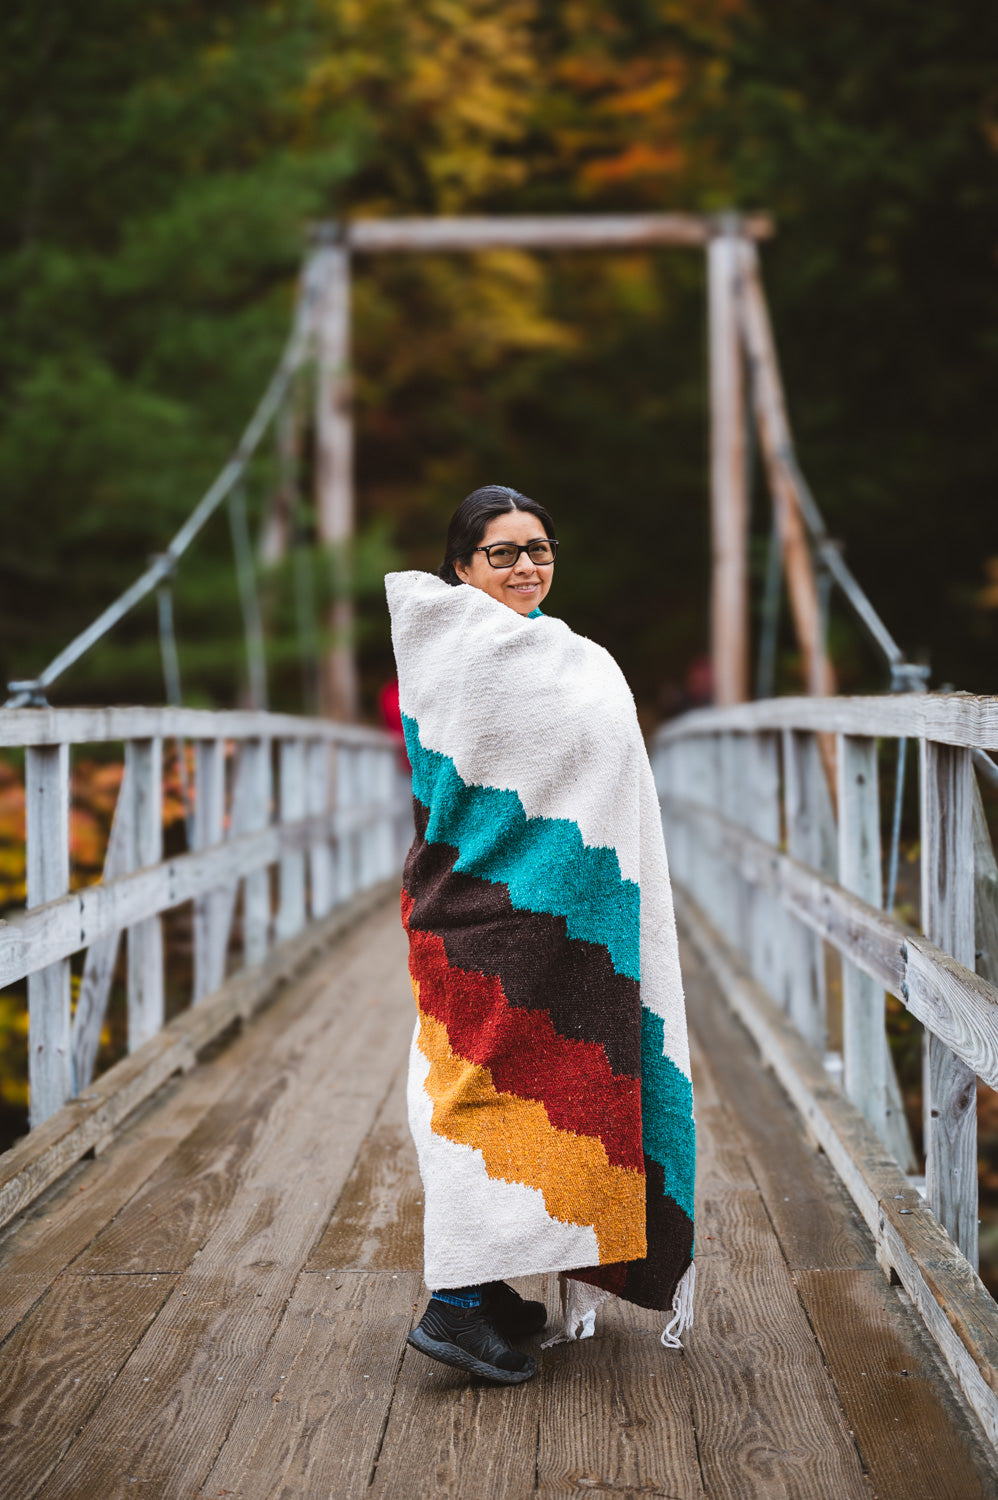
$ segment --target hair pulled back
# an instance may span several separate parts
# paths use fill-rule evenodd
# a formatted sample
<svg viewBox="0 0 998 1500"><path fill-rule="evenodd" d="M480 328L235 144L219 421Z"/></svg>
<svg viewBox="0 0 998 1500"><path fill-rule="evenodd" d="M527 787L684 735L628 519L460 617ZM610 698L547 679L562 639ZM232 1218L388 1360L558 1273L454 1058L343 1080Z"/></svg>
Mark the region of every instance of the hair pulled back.
<svg viewBox="0 0 998 1500"><path fill-rule="evenodd" d="M534 515L540 522L547 536L554 539L556 533L551 516L542 505L510 487L498 485L487 485L477 489L465 497L452 516L448 527L444 560L437 575L448 584L457 585L463 582L456 572L455 562L470 565L474 552L481 542L490 521L498 515L519 511Z"/></svg>

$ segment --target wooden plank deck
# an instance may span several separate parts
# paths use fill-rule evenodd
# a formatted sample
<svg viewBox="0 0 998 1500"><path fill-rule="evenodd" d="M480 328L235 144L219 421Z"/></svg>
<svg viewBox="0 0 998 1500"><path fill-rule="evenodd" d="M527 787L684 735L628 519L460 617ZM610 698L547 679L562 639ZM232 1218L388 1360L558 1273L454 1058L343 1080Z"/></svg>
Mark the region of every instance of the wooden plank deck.
<svg viewBox="0 0 998 1500"><path fill-rule="evenodd" d="M599 1338L542 1352L539 1377L521 1388L479 1386L407 1349L404 1340L424 1300L420 1272L420 1187L404 1117L403 1076L412 1012L401 929L393 906L370 917L228 1046L162 1091L100 1157L82 1163L0 1239L0 1493L8 1500L32 1497L318 1497L460 1497L465 1500L600 1494L621 1497L955 1500L998 1495L998 1475L972 1421L951 1392L912 1311L878 1271L866 1229L689 948L683 957L693 1032L700 1153L697 1322L681 1355L658 1345L659 1318L622 1305L607 1312ZM556 1307L554 1280L537 1278L523 1287Z"/></svg>

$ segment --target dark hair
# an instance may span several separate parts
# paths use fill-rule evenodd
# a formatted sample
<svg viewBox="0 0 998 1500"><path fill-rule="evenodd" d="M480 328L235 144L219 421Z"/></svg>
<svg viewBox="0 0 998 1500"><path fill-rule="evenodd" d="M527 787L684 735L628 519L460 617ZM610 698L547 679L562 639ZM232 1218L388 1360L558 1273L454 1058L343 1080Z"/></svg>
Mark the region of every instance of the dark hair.
<svg viewBox="0 0 998 1500"><path fill-rule="evenodd" d="M503 514L520 511L534 515L541 523L548 537L555 538L555 529L551 516L543 506L509 486L489 485L478 488L468 495L455 510L448 527L444 560L437 575L450 585L463 583L455 569L455 561L469 566L474 552L480 543L490 521L495 517Z"/></svg>

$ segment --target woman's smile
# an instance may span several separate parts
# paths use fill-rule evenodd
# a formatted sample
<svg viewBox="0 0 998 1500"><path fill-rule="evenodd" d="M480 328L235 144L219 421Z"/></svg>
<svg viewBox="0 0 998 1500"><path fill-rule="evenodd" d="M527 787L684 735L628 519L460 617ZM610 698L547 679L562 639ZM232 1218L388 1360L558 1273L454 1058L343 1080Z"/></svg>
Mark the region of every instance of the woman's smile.
<svg viewBox="0 0 998 1500"><path fill-rule="evenodd" d="M455 570L464 583L477 587L522 615L527 615L540 605L550 589L554 567L553 561L542 565L535 563L526 551L521 551L515 562L505 567L492 567L483 549L509 542L520 548L548 539L544 527L532 513L514 510L492 517L482 536L481 544L473 553L470 563L455 562Z"/></svg>

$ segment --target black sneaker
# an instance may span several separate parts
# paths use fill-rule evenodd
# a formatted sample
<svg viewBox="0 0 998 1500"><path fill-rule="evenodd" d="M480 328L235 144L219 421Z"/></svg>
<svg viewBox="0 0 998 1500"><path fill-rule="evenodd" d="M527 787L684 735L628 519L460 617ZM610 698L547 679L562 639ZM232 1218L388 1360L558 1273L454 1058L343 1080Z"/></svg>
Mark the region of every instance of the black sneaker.
<svg viewBox="0 0 998 1500"><path fill-rule="evenodd" d="M433 1359L491 1381L506 1384L520 1383L532 1377L536 1370L536 1362L531 1356L513 1348L496 1328L482 1307L464 1309L431 1298L423 1317L407 1338L410 1345Z"/></svg>
<svg viewBox="0 0 998 1500"><path fill-rule="evenodd" d="M538 1301L526 1301L512 1288L502 1281L482 1285L482 1302L483 1310L499 1330L508 1337L513 1339L527 1337L542 1330L547 1323L547 1313L544 1304Z"/></svg>

